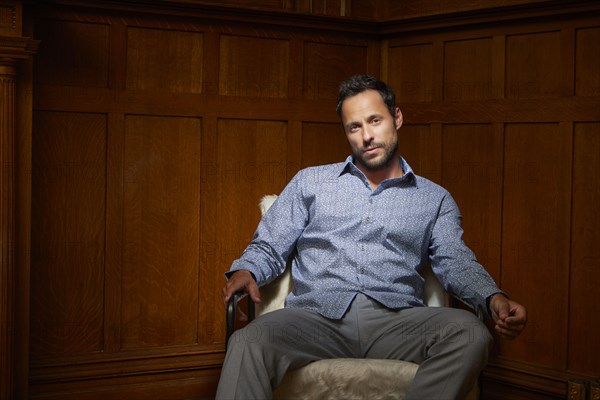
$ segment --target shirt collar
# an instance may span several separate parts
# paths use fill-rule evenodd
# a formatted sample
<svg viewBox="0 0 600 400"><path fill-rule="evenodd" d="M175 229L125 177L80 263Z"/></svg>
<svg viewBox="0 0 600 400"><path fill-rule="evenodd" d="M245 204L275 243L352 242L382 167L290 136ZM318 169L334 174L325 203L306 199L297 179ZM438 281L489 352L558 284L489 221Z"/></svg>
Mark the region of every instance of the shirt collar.
<svg viewBox="0 0 600 400"><path fill-rule="evenodd" d="M416 187L417 185L416 176L414 172L408 163L402 157L398 157L399 162L404 172L403 176L399 178L389 179L381 183L386 187L393 186L402 184L411 183ZM360 169L354 164L352 154L346 158L342 165L338 176L348 173L360 177L363 181L367 182L367 179Z"/></svg>

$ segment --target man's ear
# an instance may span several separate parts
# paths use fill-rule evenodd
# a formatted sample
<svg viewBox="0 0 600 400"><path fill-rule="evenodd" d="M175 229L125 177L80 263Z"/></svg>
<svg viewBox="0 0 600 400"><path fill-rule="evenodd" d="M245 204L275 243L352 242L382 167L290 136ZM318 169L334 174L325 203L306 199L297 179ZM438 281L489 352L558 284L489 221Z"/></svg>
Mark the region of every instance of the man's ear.
<svg viewBox="0 0 600 400"><path fill-rule="evenodd" d="M396 110L395 121L396 129L398 129L402 126L403 120L403 116L401 112L400 108L397 107Z"/></svg>

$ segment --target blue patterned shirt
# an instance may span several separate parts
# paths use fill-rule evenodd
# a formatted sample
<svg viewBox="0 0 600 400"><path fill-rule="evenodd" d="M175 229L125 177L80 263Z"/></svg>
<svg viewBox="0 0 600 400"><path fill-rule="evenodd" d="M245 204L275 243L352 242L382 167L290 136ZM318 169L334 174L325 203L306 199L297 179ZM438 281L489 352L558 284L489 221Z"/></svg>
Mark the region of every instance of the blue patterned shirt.
<svg viewBox="0 0 600 400"><path fill-rule="evenodd" d="M313 310L332 320L342 318L357 293L361 292L391 309L424 306L424 279L419 272L429 263L434 273L447 290L475 308L480 306L486 309L486 298L501 291L462 240L461 218L458 207L448 191L425 178L415 175L403 158L398 159L405 173L401 178L385 180L373 191L365 175L355 166L350 155L345 162L303 169L289 183L262 219L251 242L238 260L234 262L228 275L235 270L245 269L253 273L259 286L270 282L284 271L288 257L292 256L292 276L295 287L286 300L286 306Z"/></svg>

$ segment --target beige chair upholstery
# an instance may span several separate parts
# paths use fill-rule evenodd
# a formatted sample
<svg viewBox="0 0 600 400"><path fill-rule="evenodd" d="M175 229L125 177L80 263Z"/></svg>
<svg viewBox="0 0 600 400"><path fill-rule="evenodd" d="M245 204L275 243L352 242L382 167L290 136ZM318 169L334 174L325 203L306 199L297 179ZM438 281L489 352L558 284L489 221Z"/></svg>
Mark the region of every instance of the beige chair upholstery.
<svg viewBox="0 0 600 400"><path fill-rule="evenodd" d="M395 360L365 359L327 359L314 362L295 370L289 371L282 382L274 391L274 399L370 399L403 399L406 391L414 378L418 365L410 362ZM285 298L293 287L289 263L284 274L272 282L260 288L262 302L254 307L256 316L284 307ZM447 305L449 300L442 286L429 269L425 275L425 298L428 306L440 306ZM261 198L260 206L263 216L275 200L277 195L270 195ZM475 385L468 397L469 400L478 398L479 388ZM230 317L236 313L234 309L229 311ZM228 321L228 326L233 326L233 321Z"/></svg>

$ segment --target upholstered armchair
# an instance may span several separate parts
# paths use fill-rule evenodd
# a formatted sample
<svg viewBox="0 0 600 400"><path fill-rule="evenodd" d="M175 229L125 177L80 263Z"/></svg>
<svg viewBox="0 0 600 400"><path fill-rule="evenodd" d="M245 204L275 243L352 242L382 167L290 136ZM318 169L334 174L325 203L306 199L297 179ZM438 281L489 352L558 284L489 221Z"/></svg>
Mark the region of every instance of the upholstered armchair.
<svg viewBox="0 0 600 400"><path fill-rule="evenodd" d="M408 361L376 359L329 359L317 361L295 370L288 371L283 381L273 392L274 399L403 399L406 391L414 378L418 365ZM284 273L272 282L260 288L262 303L254 305L248 297L248 319L251 320L271 311L284 307L285 297L293 288L289 263ZM429 268L425 275L425 296L428 307L450 305L450 298ZM236 309L239 301L246 294L240 293L233 296L227 307L227 342L235 328ZM260 206L263 216L277 196L270 195L261 198ZM468 400L477 399L479 395L479 388L477 383L468 396Z"/></svg>

